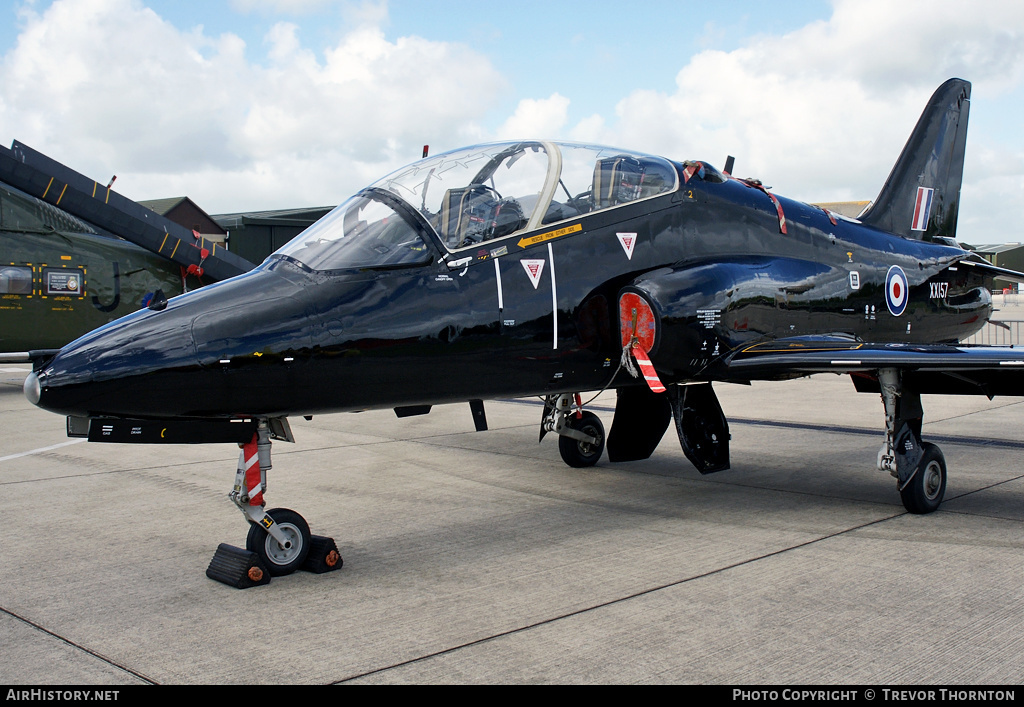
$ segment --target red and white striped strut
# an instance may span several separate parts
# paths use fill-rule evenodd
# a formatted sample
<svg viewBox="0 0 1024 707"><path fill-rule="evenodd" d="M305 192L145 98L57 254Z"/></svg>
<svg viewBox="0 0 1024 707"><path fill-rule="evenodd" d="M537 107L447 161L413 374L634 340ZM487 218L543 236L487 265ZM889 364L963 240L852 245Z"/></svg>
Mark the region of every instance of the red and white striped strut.
<svg viewBox="0 0 1024 707"><path fill-rule="evenodd" d="M262 476L259 461L257 437L255 433L252 440L242 446L239 461L239 471L244 470L245 493L249 498L249 506L263 506Z"/></svg>

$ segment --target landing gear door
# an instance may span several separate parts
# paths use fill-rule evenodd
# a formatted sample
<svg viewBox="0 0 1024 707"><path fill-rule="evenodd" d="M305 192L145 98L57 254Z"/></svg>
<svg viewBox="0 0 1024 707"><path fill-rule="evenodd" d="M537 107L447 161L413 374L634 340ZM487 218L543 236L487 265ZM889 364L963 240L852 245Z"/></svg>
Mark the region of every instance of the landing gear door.
<svg viewBox="0 0 1024 707"><path fill-rule="evenodd" d="M730 435L727 420L710 383L701 384L669 387L670 401L681 445L685 455L702 475L729 469L729 445Z"/></svg>

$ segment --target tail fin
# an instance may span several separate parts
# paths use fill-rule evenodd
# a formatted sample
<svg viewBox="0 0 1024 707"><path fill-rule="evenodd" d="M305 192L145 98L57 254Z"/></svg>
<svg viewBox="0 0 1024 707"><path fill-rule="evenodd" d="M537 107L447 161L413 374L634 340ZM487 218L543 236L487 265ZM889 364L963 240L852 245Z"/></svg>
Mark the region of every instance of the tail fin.
<svg viewBox="0 0 1024 707"><path fill-rule="evenodd" d="M862 222L895 234L915 239L932 240L938 237L955 237L960 192L963 170L971 84L961 79L950 79L941 85L933 94L880 193L873 203L859 218Z"/></svg>

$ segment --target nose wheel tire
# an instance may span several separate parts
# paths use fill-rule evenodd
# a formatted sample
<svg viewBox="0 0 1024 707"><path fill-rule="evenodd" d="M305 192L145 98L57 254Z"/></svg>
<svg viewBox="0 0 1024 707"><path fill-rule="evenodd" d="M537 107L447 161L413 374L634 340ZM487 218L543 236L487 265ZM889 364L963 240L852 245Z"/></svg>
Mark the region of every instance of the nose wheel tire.
<svg viewBox="0 0 1024 707"><path fill-rule="evenodd" d="M289 509L280 508L266 511L288 541L283 545L259 524L251 524L246 543L246 549L257 554L272 576L281 576L289 574L300 568L305 561L310 549L311 535L308 525L301 515Z"/></svg>
<svg viewBox="0 0 1024 707"><path fill-rule="evenodd" d="M946 466L943 455L936 445L928 443L922 443L922 449L923 453L917 472L907 485L900 492L904 507L911 513L918 514L926 514L935 511L939 506L943 499L946 488L947 474Z"/></svg>
<svg viewBox="0 0 1024 707"><path fill-rule="evenodd" d="M605 444L605 435L603 425L597 415L588 411L584 411L581 418L577 418L575 414L570 414L566 422L569 427L596 438L597 442L593 444L577 440L567 436L560 436L558 441L560 454L564 462L571 467L580 468L592 466L597 463L603 452Z"/></svg>

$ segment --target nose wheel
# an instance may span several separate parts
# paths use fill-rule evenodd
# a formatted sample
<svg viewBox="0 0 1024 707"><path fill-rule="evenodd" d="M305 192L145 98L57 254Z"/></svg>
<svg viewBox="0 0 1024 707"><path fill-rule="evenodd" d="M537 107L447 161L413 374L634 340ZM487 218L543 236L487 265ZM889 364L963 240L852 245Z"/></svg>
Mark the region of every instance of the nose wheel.
<svg viewBox="0 0 1024 707"><path fill-rule="evenodd" d="M604 450L606 437L602 422L594 413L582 410L581 396L577 393L546 396L539 437L541 441L547 432L555 432L559 437L559 452L564 462L571 467L582 468L593 466L600 460Z"/></svg>
<svg viewBox="0 0 1024 707"><path fill-rule="evenodd" d="M274 537L260 523L251 523L246 542L246 549L257 554L272 576L282 576L290 574L301 567L307 558L310 549L311 535L308 525L301 515L289 509L277 508L266 512L284 538L283 542Z"/></svg>

